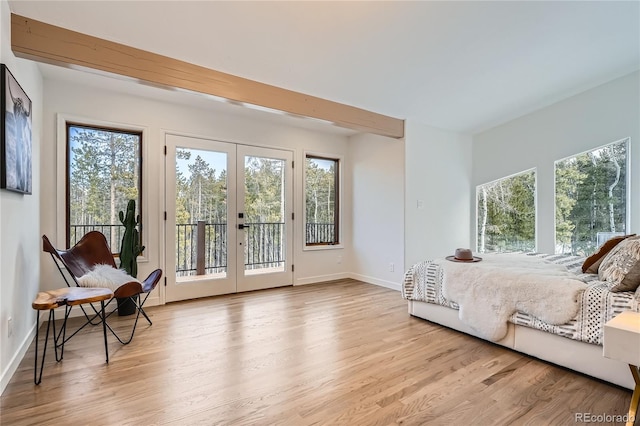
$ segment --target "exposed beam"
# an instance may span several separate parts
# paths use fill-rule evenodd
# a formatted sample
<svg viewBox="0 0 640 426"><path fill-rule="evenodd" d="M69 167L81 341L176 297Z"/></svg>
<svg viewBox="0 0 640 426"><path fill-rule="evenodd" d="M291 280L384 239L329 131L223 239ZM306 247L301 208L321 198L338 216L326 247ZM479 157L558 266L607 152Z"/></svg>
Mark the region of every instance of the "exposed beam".
<svg viewBox="0 0 640 426"><path fill-rule="evenodd" d="M243 78L114 42L80 33L18 15L12 13L11 36L12 50L16 56L62 66L77 66L117 74L160 86L184 89L216 96L238 102L246 103L331 122L339 126L364 132L397 138L403 138L405 121L358 108Z"/></svg>

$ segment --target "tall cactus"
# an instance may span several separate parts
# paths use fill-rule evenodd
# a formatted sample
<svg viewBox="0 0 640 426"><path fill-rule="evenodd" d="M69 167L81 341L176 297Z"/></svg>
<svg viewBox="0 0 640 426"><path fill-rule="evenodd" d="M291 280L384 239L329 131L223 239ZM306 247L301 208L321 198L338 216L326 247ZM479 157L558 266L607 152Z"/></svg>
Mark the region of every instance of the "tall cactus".
<svg viewBox="0 0 640 426"><path fill-rule="evenodd" d="M145 247L140 245L139 233L136 227L140 222L140 216L135 216L135 200L129 200L127 205L126 214L121 211L119 213L119 218L125 228L122 240L120 254L120 268L125 270L131 277L137 277L137 256L141 254Z"/></svg>

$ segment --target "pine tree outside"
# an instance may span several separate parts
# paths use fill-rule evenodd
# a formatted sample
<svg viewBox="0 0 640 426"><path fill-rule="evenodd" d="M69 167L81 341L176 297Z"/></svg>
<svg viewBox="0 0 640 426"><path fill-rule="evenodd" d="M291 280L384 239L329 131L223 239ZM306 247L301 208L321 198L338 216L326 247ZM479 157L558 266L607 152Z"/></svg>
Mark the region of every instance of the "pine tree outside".
<svg viewBox="0 0 640 426"><path fill-rule="evenodd" d="M179 147L176 151L176 275L182 277L200 275L196 266L198 232L204 232L204 275L226 274L228 269L227 256L228 252L227 193L228 184L227 167L227 157L226 153ZM284 243L285 207L283 200L285 164L283 160L248 155L244 160L244 209L243 214L245 271L282 269L284 265L285 247Z"/></svg>
<svg viewBox="0 0 640 426"><path fill-rule="evenodd" d="M141 163L142 133L124 130L103 128L71 123L67 123L67 185L68 195L67 204L68 208L67 223L67 247L72 246L85 234L93 229L104 233L114 254L119 251L121 237L124 229L118 218L118 212L126 210L127 200L134 199L138 207L138 215L141 211Z"/></svg>
<svg viewBox="0 0 640 426"><path fill-rule="evenodd" d="M194 149L178 148L176 154L176 272L177 276L189 276L198 275L196 266L198 223L201 222L201 231L205 233L205 263L204 274L226 274L227 267L227 154L219 152Z"/></svg>
<svg viewBox="0 0 640 426"><path fill-rule="evenodd" d="M535 251L535 226L536 214L535 205L536 183L536 171L533 169L478 186L476 190L477 210L477 251L481 253L490 252Z"/></svg>
<svg viewBox="0 0 640 426"><path fill-rule="evenodd" d="M587 256L595 252L601 243L612 236L625 234L628 229L628 159L629 139L627 138L581 154L560 160L555 163L556 196L556 253Z"/></svg>
<svg viewBox="0 0 640 426"><path fill-rule="evenodd" d="M602 243L613 236L626 234L628 230L628 153L630 140L628 138L555 162L555 253L587 256L595 252ZM477 207L477 251L482 252L535 251L535 170L530 170L478 186L476 191Z"/></svg>
<svg viewBox="0 0 640 426"><path fill-rule="evenodd" d="M306 155L305 168L305 242L306 246L331 245L339 244L339 160L310 155Z"/></svg>

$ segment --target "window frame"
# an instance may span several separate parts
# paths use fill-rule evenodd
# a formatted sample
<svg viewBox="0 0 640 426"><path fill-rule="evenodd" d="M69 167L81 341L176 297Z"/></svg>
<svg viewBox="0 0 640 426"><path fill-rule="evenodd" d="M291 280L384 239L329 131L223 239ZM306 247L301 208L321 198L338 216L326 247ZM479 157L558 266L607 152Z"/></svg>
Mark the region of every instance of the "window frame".
<svg viewBox="0 0 640 426"><path fill-rule="evenodd" d="M632 200L631 191L631 159L631 137L627 136L620 139L597 146L559 159L554 161L552 170L553 176L553 209L554 213L553 226L553 242L554 254L557 246L557 225L556 216L557 212L556 195L557 180L556 179L556 165L561 162L566 160L590 153L590 152L602 149L608 146L624 142L626 146L625 184L626 185L625 192L625 233L630 233L631 221L631 204Z"/></svg>
<svg viewBox="0 0 640 426"><path fill-rule="evenodd" d="M342 156L333 154L321 153L310 151L303 151L303 159L302 173L303 177L302 194L302 246L304 251L340 249L344 248L343 241L342 220L343 168L344 160ZM306 240L306 227L307 223L306 196L307 183L306 162L308 158L331 161L335 161L337 165L337 170L335 176L336 181L334 185L336 193L334 211L335 220L334 229L334 234L338 241L334 243L314 243L308 244Z"/></svg>
<svg viewBox="0 0 640 426"><path fill-rule="evenodd" d="M517 172L486 182L476 185L475 192L475 218L474 222L475 232L475 248L478 253L479 251L479 228L478 224L479 218L479 187L510 178L527 173L533 172L534 178L534 192L533 196L534 206L534 250L538 251L538 235L539 231L538 216L539 212L538 205L538 167L533 167ZM492 251L484 253L500 253Z"/></svg>
<svg viewBox="0 0 640 426"><path fill-rule="evenodd" d="M144 183L148 181L148 171L144 164L144 159L148 154L148 143L144 143L146 137L150 134L148 127L132 124L113 122L80 116L69 115L58 113L57 117L56 148L57 153L56 162L56 211L65 213L56 215L56 235L53 239L58 247L69 247L67 238L69 217L68 202L68 156L67 123L81 127L95 128L106 130L112 130L127 133L141 133L140 150L139 197L140 201L136 208L143 224L141 228L148 228L149 220L148 209L144 208L149 205L148 195L144 190ZM147 263L149 259L149 232L141 232L140 236L141 244L147 248L137 258L138 263ZM118 252L113 253L117 258Z"/></svg>

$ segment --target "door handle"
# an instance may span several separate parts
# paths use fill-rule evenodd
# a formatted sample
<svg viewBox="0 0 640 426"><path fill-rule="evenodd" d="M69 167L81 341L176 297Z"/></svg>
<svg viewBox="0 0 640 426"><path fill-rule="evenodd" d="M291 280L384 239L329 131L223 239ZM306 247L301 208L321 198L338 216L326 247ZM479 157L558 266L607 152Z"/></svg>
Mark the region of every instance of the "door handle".
<svg viewBox="0 0 640 426"><path fill-rule="evenodd" d="M242 230L246 228L250 227L250 225L242 224L238 224L238 229Z"/></svg>

